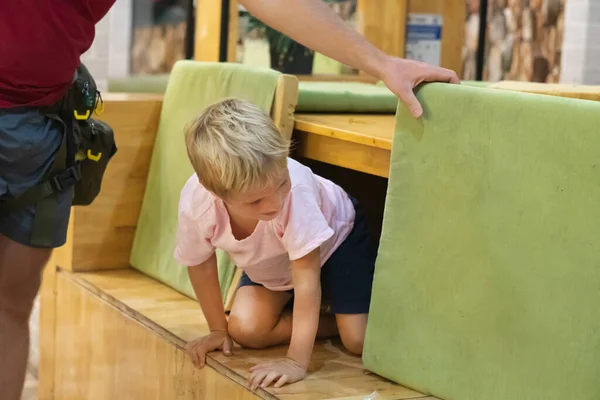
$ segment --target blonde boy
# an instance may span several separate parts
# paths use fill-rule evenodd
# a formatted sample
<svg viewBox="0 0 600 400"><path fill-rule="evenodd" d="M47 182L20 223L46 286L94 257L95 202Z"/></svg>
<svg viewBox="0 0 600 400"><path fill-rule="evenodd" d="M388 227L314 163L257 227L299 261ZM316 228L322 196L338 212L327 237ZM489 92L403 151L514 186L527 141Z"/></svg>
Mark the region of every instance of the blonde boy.
<svg viewBox="0 0 600 400"><path fill-rule="evenodd" d="M242 100L228 99L210 106L186 128L185 137L189 157L196 172L183 187L180 199L178 237L175 258L188 268L190 279L212 333L189 342L185 349L198 367L204 366L206 353L220 348L230 356L233 340L245 347L258 348L289 343L286 359L252 366L248 383L252 390L273 384L277 387L304 379L316 338L339 334L347 350L359 356L362 351L370 301L373 272L376 253L357 203L335 184L314 174L310 169L288 157L289 143L281 135L268 115L258 107ZM224 250L244 273L228 321L222 306L215 253L216 247ZM320 315L321 300L325 300L334 315Z"/></svg>

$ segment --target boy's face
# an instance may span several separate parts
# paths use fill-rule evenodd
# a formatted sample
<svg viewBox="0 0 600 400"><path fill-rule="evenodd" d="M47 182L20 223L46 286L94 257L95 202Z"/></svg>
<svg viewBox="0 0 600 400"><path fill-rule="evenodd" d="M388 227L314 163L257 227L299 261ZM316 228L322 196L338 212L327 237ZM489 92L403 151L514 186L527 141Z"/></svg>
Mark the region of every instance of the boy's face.
<svg viewBox="0 0 600 400"><path fill-rule="evenodd" d="M283 168L279 177L270 185L259 190L252 190L242 193L230 193L225 200L230 212L247 219L269 221L274 219L280 212L283 206L283 203L291 188L291 184L287 168Z"/></svg>

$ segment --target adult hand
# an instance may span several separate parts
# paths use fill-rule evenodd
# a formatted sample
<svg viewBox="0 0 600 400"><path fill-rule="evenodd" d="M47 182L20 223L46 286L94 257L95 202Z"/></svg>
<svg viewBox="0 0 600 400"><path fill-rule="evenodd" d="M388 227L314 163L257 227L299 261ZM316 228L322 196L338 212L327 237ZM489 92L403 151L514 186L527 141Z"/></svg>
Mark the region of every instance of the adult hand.
<svg viewBox="0 0 600 400"><path fill-rule="evenodd" d="M232 341L230 337L226 332L214 331L208 335L195 339L187 343L185 347L185 350L191 359L194 365L198 368L202 368L205 364L206 357L207 353L221 348L226 357L232 355Z"/></svg>
<svg viewBox="0 0 600 400"><path fill-rule="evenodd" d="M273 383L275 388L281 387L286 383L290 384L302 380L306 374L306 369L298 363L290 358L287 358L280 361L257 364L250 369L251 373L247 382L251 390L254 391L260 386L262 388L267 388Z"/></svg>
<svg viewBox="0 0 600 400"><path fill-rule="evenodd" d="M396 94L400 99L409 109L413 117L417 118L421 116L423 111L421 106L413 91L416 86L423 82L444 82L456 84L460 83L458 76L454 71L421 62L394 57L389 57L383 64L381 68L380 78L392 92Z"/></svg>

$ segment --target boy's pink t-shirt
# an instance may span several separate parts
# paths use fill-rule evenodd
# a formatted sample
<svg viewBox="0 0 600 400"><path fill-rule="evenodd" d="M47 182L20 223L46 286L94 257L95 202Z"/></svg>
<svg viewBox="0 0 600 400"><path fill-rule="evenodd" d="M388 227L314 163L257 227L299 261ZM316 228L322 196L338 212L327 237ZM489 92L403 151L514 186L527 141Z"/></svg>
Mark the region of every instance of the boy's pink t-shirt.
<svg viewBox="0 0 600 400"><path fill-rule="evenodd" d="M239 268L243 269L251 280L262 285L271 290L281 291L293 289L290 260L299 259L320 246L321 267L347 237L353 227L355 214L354 206L345 191L332 182L316 175L307 167L292 159L288 159L288 167L291 183L291 189L278 216L270 221L260 221L252 235L240 241L233 237L228 213L223 201L205 189L194 175L188 180L181 193L175 259L180 263L187 266L195 266L209 259L217 248L226 252Z"/></svg>

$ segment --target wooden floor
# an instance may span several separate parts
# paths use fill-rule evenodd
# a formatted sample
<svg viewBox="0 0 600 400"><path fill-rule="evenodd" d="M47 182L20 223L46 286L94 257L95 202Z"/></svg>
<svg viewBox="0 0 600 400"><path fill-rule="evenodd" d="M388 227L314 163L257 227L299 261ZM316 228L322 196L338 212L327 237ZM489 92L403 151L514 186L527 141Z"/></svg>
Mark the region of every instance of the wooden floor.
<svg viewBox="0 0 600 400"><path fill-rule="evenodd" d="M138 322L176 348L181 349L187 341L209 331L197 302L182 295L162 284L132 269L91 273L79 273L59 272L59 280L64 282L68 281L97 298L109 304L131 319ZM390 382L363 369L360 358L352 356L345 352L339 342L330 340L317 343L308 376L304 381L278 389L270 389L258 397L292 400L299 399L311 400L324 399L364 399L374 393L378 393L377 400L424 399L434 399L425 395ZM236 348L232 357L226 357L219 352L211 353L207 363L218 373L227 377L241 385L245 385L249 368L256 363L285 356L285 347L280 347L259 351ZM76 325L71 318L64 321L66 325ZM81 319L82 310L72 313ZM64 286L59 292L66 292ZM96 329L110 329L100 326ZM62 375L70 373L66 370Z"/></svg>

